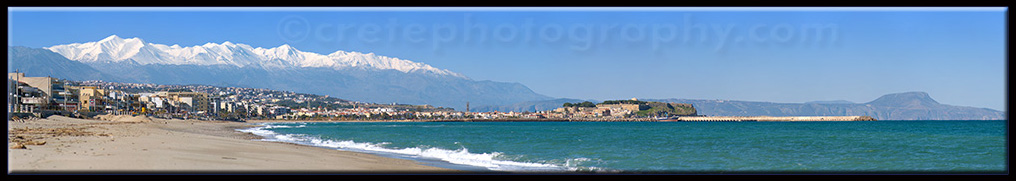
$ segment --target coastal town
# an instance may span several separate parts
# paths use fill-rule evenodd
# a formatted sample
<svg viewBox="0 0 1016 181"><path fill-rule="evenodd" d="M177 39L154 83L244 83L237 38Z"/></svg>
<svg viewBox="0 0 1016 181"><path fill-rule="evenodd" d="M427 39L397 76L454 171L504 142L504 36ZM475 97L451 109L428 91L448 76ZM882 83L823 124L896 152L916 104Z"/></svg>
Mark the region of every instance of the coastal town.
<svg viewBox="0 0 1016 181"><path fill-rule="evenodd" d="M565 103L560 107L552 110L529 112L471 112L468 108L462 112L451 108L393 103L387 104L356 102L328 96L257 88L226 87L203 85L167 85L109 82L95 80L85 81L72 81L50 77L26 77L24 72L8 73L8 92L9 118L42 118L51 115L60 115L82 118L90 118L100 115L125 115L172 119L223 120L230 121L261 120L296 121L517 121L697 121L701 122L788 121L874 121L869 116L758 117L701 116L691 104L640 101L636 98L625 100L611 100L598 103L587 102Z"/></svg>
<svg viewBox="0 0 1016 181"><path fill-rule="evenodd" d="M648 114L637 114L641 111L646 113L647 107L639 105L637 99L595 105L591 103L571 105L567 102L563 107L552 110L533 112L483 112L457 111L453 109L428 105L386 104L355 102L328 96L255 88L223 87L203 85L165 85L95 81L72 81L50 77L26 77L24 73L8 73L9 89L8 105L11 115L23 117L31 116L44 117L55 114L80 117L90 117L101 114L126 115L143 115L164 118L242 121L250 119L271 120L439 120L484 119L496 120L511 119L652 119ZM695 115L691 104L680 104L670 103L671 107L676 106L691 110L683 115ZM665 112L651 117L673 116Z"/></svg>

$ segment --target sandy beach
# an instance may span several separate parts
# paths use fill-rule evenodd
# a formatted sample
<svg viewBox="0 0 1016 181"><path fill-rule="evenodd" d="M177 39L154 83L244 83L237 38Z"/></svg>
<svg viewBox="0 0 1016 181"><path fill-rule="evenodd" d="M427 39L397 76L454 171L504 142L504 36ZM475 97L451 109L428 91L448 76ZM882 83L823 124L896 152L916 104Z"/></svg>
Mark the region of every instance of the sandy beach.
<svg viewBox="0 0 1016 181"><path fill-rule="evenodd" d="M8 121L8 173L24 173L367 173L456 173L461 171L424 165L415 161L383 157L369 154L343 151L286 143L257 141L260 137L234 130L251 126L237 122L164 119L124 116L104 116L100 119L80 119L57 116L41 119Z"/></svg>
<svg viewBox="0 0 1016 181"><path fill-rule="evenodd" d="M293 120L273 119L257 119L253 120L244 120L248 123L263 123L286 122L427 122L423 120L357 120L335 119L317 119L297 120Z"/></svg>

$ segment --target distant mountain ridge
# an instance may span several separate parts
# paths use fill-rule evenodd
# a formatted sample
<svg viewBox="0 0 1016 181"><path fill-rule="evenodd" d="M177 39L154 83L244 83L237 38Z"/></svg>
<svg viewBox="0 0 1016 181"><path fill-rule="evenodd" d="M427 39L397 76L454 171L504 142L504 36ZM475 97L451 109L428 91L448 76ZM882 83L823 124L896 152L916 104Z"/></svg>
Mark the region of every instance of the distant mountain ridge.
<svg viewBox="0 0 1016 181"><path fill-rule="evenodd" d="M679 99L645 99L654 101L684 103L692 103L701 115L728 116L760 116L764 115L773 116L871 116L880 120L1002 120L1007 118L1005 112L991 109L941 104L933 99L925 92L904 92L884 95L872 101L865 103L842 103L830 104L808 103L780 103L725 100Z"/></svg>
<svg viewBox="0 0 1016 181"><path fill-rule="evenodd" d="M112 81L123 81L114 76L104 73L80 62L70 60L56 53L43 49L37 49L20 46L8 47L8 72L13 72L17 71L23 73L29 77L43 77L48 76L78 81L85 80L95 80L107 78Z"/></svg>
<svg viewBox="0 0 1016 181"><path fill-rule="evenodd" d="M288 45L271 48L254 48L245 44L226 42L221 44L209 43L199 46L182 47L178 45L170 46L145 42L139 38L121 38L114 35L95 42L77 43L51 46L44 49L26 48L32 50L17 56L9 56L9 72L18 69L35 72L48 72L58 78L97 80L139 83L174 84L198 84L260 88L326 95L361 102L413 104L423 104L464 110L468 101L473 106L501 105L529 101L553 99L534 92L523 84L472 80L464 75L418 62L366 53L339 51L326 55L300 51ZM32 62L52 59L56 54L72 61L63 61L74 70L57 66L33 66ZM62 74L58 72L89 72L89 76Z"/></svg>
<svg viewBox="0 0 1016 181"><path fill-rule="evenodd" d="M843 100L833 100L831 101L815 101L805 102L805 104L855 104L854 102Z"/></svg>
<svg viewBox="0 0 1016 181"><path fill-rule="evenodd" d="M326 55L300 51L287 44L272 48L253 47L249 45L226 41L221 44L209 43L198 46L182 47L178 45L167 46L162 44L148 43L139 38L123 38L113 35L96 42L76 43L46 47L44 48L62 55L69 59L86 63L107 62L115 63L130 61L142 65L155 64L178 65L230 65L238 67L254 66L264 68L325 67L338 69L349 68L370 68L384 70L396 70L407 73L412 72L422 72L466 78L464 75L417 62L367 53L339 51Z"/></svg>
<svg viewBox="0 0 1016 181"><path fill-rule="evenodd" d="M720 116L870 116L880 120L1002 120L1007 118L1005 112L991 109L941 104L931 98L929 94L924 92L905 92L884 95L872 101L865 103L855 103L843 100L827 101L814 101L803 103L782 103L747 101L725 100L685 99L672 98L668 99L638 99L646 101L677 103L688 103L693 105L699 115ZM561 107L564 102L580 102L586 100L572 99L552 99L554 100L529 101L497 106L486 106L472 109L476 111L499 111L506 112L510 111L521 112L549 111Z"/></svg>

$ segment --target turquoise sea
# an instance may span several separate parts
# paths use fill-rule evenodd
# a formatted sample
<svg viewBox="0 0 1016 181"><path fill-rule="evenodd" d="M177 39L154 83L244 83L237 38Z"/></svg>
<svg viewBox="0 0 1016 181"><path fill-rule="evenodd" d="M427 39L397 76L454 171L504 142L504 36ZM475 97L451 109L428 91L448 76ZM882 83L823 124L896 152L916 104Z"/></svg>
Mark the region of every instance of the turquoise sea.
<svg viewBox="0 0 1016 181"><path fill-rule="evenodd" d="M318 122L260 123L261 127L240 130L263 136L265 141L288 142L342 150L372 153L384 156L416 160L431 165L464 170L526 172L711 172L727 173L748 172L876 172L884 173L969 172L1007 172L1007 121L885 121L863 122L483 122L339 123Z"/></svg>

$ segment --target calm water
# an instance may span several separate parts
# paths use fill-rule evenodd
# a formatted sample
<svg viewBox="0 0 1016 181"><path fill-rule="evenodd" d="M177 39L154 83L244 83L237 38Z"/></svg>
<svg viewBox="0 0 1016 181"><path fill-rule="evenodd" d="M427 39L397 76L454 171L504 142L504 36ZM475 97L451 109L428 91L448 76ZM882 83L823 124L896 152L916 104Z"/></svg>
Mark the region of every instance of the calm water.
<svg viewBox="0 0 1016 181"><path fill-rule="evenodd" d="M407 158L464 170L526 171L663 171L817 171L954 172L977 171L1005 171L1007 166L1006 121L877 121L873 122L583 122L521 122L469 123L464 122L444 123L267 123L265 127L242 130L264 136L269 141L282 141L345 150L373 153L392 157Z"/></svg>

